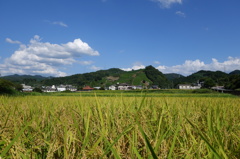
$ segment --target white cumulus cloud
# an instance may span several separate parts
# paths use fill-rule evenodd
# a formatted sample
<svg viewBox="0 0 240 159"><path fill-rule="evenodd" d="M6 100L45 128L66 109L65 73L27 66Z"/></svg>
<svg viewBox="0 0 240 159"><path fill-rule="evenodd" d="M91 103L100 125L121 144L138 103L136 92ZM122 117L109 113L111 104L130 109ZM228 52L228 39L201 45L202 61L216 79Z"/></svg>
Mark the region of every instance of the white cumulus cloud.
<svg viewBox="0 0 240 159"><path fill-rule="evenodd" d="M144 65L139 62L136 62L136 64L135 62L131 68L120 68L125 71L129 71L136 70L143 69L146 67Z"/></svg>
<svg viewBox="0 0 240 159"><path fill-rule="evenodd" d="M184 0L153 0L151 1L158 2L162 8L169 8L172 6L170 5L177 4L182 4L182 1Z"/></svg>
<svg viewBox="0 0 240 159"><path fill-rule="evenodd" d="M213 58L211 63L208 64L203 62L203 61L198 60L198 59L193 61L191 60L186 60L183 64L179 65L171 66L159 66L155 68L159 69L161 72L166 73L178 73L184 75L189 75L198 71L202 70L221 71L226 72L230 72L237 69L239 70L240 68L240 58L238 58L228 57L227 61L219 62L217 59Z"/></svg>
<svg viewBox="0 0 240 159"><path fill-rule="evenodd" d="M63 76L68 75L64 72L58 70L66 65L71 65L78 62L81 63L81 61L77 61L76 58L86 55L91 56L98 56L99 52L92 49L88 44L84 42L80 39L76 39L72 42L69 42L65 44L52 44L48 42L43 43L38 35L31 39L29 44L25 45L21 44L19 49L14 52L9 58L5 59L4 64L0 64L0 72L3 74L15 74L13 73L22 74L40 74L56 76ZM89 61L84 64L90 63Z"/></svg>

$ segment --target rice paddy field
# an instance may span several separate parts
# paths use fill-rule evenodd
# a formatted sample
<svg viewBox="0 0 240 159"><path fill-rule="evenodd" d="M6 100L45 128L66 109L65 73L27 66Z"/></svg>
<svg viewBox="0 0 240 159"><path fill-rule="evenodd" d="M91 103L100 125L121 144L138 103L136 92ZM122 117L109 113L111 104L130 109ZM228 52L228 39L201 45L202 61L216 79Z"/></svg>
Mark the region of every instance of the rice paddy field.
<svg viewBox="0 0 240 159"><path fill-rule="evenodd" d="M111 92L107 91L103 92L98 92L67 93L43 94L32 94L24 96L9 97L5 96L0 96L0 158L26 159L59 158L73 159L78 158L122 158L130 159L141 158L187 158L191 159L200 158L223 158L236 159L240 158L240 97L219 93L210 94L176 93L156 92Z"/></svg>

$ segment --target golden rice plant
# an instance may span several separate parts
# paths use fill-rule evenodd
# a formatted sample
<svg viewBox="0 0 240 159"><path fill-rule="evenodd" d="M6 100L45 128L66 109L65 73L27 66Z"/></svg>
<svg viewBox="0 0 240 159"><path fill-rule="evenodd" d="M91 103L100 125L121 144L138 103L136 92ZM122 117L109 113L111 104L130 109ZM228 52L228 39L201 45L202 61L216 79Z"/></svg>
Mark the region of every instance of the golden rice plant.
<svg viewBox="0 0 240 159"><path fill-rule="evenodd" d="M96 95L95 97L75 96L48 96L0 97L0 158L32 158L36 159L41 158L64 158L68 159L81 158L190 158L240 158L240 98L202 97L153 97L149 96L127 97L120 94L108 97L104 97Z"/></svg>

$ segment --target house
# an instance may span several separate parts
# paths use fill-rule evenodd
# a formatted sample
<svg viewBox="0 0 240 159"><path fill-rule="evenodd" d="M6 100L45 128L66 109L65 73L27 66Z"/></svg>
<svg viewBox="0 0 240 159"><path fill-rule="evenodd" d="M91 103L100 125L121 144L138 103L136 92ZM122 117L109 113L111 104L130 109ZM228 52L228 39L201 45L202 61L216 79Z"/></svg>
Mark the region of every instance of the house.
<svg viewBox="0 0 240 159"><path fill-rule="evenodd" d="M193 86L192 84L192 89L200 89L202 87L201 84L194 84Z"/></svg>
<svg viewBox="0 0 240 159"><path fill-rule="evenodd" d="M129 90L133 89L132 86L126 83L122 83L118 85L118 90Z"/></svg>
<svg viewBox="0 0 240 159"><path fill-rule="evenodd" d="M23 88L22 91L25 92L32 92L34 88L30 86L23 84L21 84Z"/></svg>
<svg viewBox="0 0 240 159"><path fill-rule="evenodd" d="M42 89L43 92L56 92L57 90L55 86L55 85L51 86L43 86Z"/></svg>
<svg viewBox="0 0 240 159"><path fill-rule="evenodd" d="M66 85L66 90L68 90L72 92L78 91L76 90L78 89L74 86L70 85Z"/></svg>
<svg viewBox="0 0 240 159"><path fill-rule="evenodd" d="M57 91L61 91L59 92L63 91L66 91L66 86L64 85L60 85L58 86L57 87Z"/></svg>
<svg viewBox="0 0 240 159"><path fill-rule="evenodd" d="M73 92L78 90L77 89L75 86L69 85L61 85L57 86L57 91L68 91L66 90L71 91Z"/></svg>
<svg viewBox="0 0 240 159"><path fill-rule="evenodd" d="M117 86L116 85L112 85L107 88L110 90L117 90Z"/></svg>
<svg viewBox="0 0 240 159"><path fill-rule="evenodd" d="M179 84L178 87L180 89L191 89L191 85L189 84Z"/></svg>
<svg viewBox="0 0 240 159"><path fill-rule="evenodd" d="M139 86L135 86L137 90L138 89L139 91L139 89L143 89L143 88L140 84Z"/></svg>
<svg viewBox="0 0 240 159"><path fill-rule="evenodd" d="M201 85L199 84L192 84L194 85L188 84L179 84L178 87L180 89L200 89L201 87Z"/></svg>
<svg viewBox="0 0 240 159"><path fill-rule="evenodd" d="M92 88L89 86L85 86L85 88L84 86L82 90L85 91L90 91L95 89L93 88Z"/></svg>
<svg viewBox="0 0 240 159"><path fill-rule="evenodd" d="M77 91L77 88L75 86L69 85L61 85L57 86L53 85L51 86L43 86L42 89L43 92L55 92L59 91L57 92L67 91L68 90L74 92L72 91Z"/></svg>
<svg viewBox="0 0 240 159"><path fill-rule="evenodd" d="M158 85L152 85L152 87L150 88L155 89L159 89Z"/></svg>
<svg viewBox="0 0 240 159"><path fill-rule="evenodd" d="M132 90L136 90L137 88L138 87L133 85L131 86L130 86Z"/></svg>
<svg viewBox="0 0 240 159"><path fill-rule="evenodd" d="M69 91L73 92L77 91L77 88L75 86L69 85L64 85L60 84L62 85L57 86L57 91L61 92L64 91Z"/></svg>

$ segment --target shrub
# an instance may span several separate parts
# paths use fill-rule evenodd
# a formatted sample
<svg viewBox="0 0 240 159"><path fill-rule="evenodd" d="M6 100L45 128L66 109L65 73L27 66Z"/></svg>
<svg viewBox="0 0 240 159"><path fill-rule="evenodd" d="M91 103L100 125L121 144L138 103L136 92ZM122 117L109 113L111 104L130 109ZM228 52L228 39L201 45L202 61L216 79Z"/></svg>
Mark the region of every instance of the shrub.
<svg viewBox="0 0 240 159"><path fill-rule="evenodd" d="M33 92L37 92L42 93L43 91L39 88L35 88L34 87Z"/></svg>
<svg viewBox="0 0 240 159"><path fill-rule="evenodd" d="M209 89L196 89L191 92L193 93L213 93L213 91Z"/></svg>

